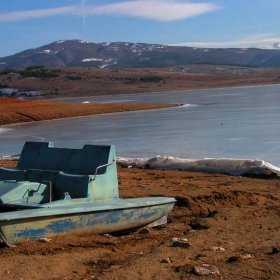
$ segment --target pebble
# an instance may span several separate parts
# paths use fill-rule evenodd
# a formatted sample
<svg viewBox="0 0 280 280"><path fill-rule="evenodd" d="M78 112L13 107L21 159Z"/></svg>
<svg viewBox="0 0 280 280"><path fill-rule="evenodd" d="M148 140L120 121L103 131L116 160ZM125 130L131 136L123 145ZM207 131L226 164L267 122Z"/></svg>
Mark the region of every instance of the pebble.
<svg viewBox="0 0 280 280"><path fill-rule="evenodd" d="M252 259L253 257L253 255L249 254L242 254L244 255L240 255L239 257L244 260Z"/></svg>
<svg viewBox="0 0 280 280"><path fill-rule="evenodd" d="M203 266L197 266L193 268L193 273L200 276L211 275L219 275L220 273L216 266L205 264L201 265Z"/></svg>
<svg viewBox="0 0 280 280"><path fill-rule="evenodd" d="M142 255L144 255L144 252L142 251L138 251L140 252L133 252L133 254Z"/></svg>
<svg viewBox="0 0 280 280"><path fill-rule="evenodd" d="M161 262L162 263L170 263L171 262L169 258L164 258L166 259L162 259Z"/></svg>
<svg viewBox="0 0 280 280"><path fill-rule="evenodd" d="M191 229L187 229L184 234L187 234L185 235L190 234L197 232L196 231L196 230Z"/></svg>
<svg viewBox="0 0 280 280"><path fill-rule="evenodd" d="M49 242L53 239L43 238L39 238L38 241L41 242Z"/></svg>
<svg viewBox="0 0 280 280"><path fill-rule="evenodd" d="M237 261L241 259L241 260L245 260L252 259L253 257L253 255L249 254L242 254L244 255L235 256L231 256L228 260L228 262L233 262Z"/></svg>
<svg viewBox="0 0 280 280"><path fill-rule="evenodd" d="M172 238L172 247L176 247L189 248L191 246L188 239L182 238Z"/></svg>
<svg viewBox="0 0 280 280"><path fill-rule="evenodd" d="M211 248L215 251L225 251L225 249L223 247L215 246Z"/></svg>

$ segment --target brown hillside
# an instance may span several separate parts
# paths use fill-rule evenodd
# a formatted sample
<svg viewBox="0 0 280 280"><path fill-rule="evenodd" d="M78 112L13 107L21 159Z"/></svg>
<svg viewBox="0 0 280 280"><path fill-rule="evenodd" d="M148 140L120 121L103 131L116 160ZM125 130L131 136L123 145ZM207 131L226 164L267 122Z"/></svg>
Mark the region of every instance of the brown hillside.
<svg viewBox="0 0 280 280"><path fill-rule="evenodd" d="M0 76L0 86L5 87L9 87L24 90L40 90L47 96L53 98L70 95L75 96L119 94L146 92L169 91L205 88L227 87L247 85L251 85L279 83L280 69L266 69L203 65L193 65L188 68L191 73L184 73L186 67L180 67L153 69L130 69L116 70L93 68L72 67L52 68L46 68L42 70L46 78L26 77L14 72ZM41 69L27 70L35 75L41 74ZM47 78L51 74L57 75L57 77Z"/></svg>

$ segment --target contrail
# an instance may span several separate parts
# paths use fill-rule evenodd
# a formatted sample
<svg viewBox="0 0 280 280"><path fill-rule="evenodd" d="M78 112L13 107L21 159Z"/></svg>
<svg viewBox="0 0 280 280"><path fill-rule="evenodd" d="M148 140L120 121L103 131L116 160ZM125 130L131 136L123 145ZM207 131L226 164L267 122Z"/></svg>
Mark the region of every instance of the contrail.
<svg viewBox="0 0 280 280"><path fill-rule="evenodd" d="M85 19L85 15L84 10L85 0L82 0L82 4L83 18L83 26L84 34L86 34L86 28Z"/></svg>

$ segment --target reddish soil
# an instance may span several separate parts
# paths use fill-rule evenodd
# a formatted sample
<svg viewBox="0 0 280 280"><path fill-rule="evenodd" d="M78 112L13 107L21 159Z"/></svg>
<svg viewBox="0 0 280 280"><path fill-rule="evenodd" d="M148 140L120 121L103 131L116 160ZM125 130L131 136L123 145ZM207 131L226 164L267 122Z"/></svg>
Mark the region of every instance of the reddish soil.
<svg viewBox="0 0 280 280"><path fill-rule="evenodd" d="M87 104L81 103L69 103L44 101L24 100L9 98L0 98L0 125L12 124L14 123L27 122L65 118L88 115L109 113L142 110L164 108L171 107L177 105L163 104L134 103L125 103L103 104L95 104L91 103Z"/></svg>
<svg viewBox="0 0 280 280"><path fill-rule="evenodd" d="M280 279L280 182L278 177L254 178L235 177L217 174L210 174L182 171L167 171L136 169L126 169L118 167L120 195L123 198L153 196L168 196L175 197L177 201L173 211L169 215L167 225L152 229L143 234L139 231L124 235L94 235L89 232L52 238L50 242L29 241L19 244L14 248L0 247L0 279L185 279ZM197 276L194 270L204 264L213 266L214 275ZM173 247L171 241L173 237L188 239L190 248Z"/></svg>

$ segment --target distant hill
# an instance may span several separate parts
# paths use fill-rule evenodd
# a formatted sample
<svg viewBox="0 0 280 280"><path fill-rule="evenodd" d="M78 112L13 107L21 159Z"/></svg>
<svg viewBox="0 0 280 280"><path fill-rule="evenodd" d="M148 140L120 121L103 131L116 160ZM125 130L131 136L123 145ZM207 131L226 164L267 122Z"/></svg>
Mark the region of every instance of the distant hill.
<svg viewBox="0 0 280 280"><path fill-rule="evenodd" d="M49 67L71 67L75 66L84 67L94 67L114 69L129 68L166 67L179 65L198 64L230 65L248 67L276 68L280 68L280 54L279 43L274 44L274 49L269 49L253 48L245 49L231 48L227 49L211 48L199 48L180 46L171 46L154 44L134 43L119 42L113 43L97 43L78 40L67 40L65 41L59 41L34 49L29 49L7 57L0 58L0 70L8 69L23 68L35 65Z"/></svg>

